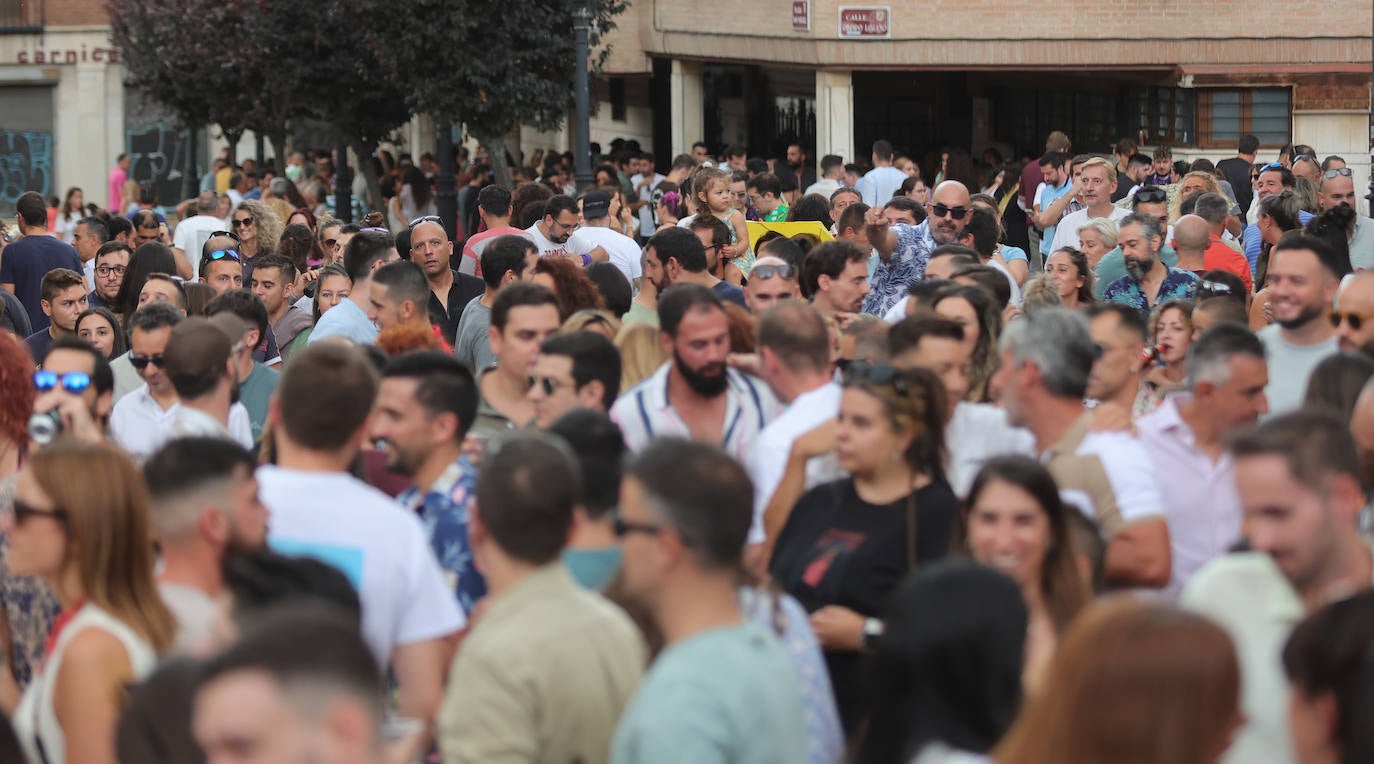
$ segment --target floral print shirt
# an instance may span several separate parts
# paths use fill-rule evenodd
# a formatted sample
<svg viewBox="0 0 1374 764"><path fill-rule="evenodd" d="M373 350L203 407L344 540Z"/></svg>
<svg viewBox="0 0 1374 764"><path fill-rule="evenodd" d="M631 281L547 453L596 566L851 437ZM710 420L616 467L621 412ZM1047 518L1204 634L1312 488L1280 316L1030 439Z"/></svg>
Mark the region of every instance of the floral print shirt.
<svg viewBox="0 0 1374 764"><path fill-rule="evenodd" d="M485 581L476 568L468 537L469 512L476 493L478 471L465 456L459 456L422 495L418 488L412 486L396 498L402 506L417 513L425 526L432 550L453 586L458 603L465 613L471 613L475 605L487 592Z"/></svg>

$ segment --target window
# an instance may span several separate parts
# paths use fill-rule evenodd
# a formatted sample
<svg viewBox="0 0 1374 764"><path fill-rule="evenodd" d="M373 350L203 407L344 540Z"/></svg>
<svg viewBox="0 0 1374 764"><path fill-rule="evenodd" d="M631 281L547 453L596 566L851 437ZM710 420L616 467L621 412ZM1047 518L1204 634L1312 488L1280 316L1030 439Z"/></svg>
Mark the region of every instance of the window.
<svg viewBox="0 0 1374 764"><path fill-rule="evenodd" d="M1291 92L1286 87L1238 90L1206 89L1198 91L1200 143L1205 146L1233 146L1243 134L1252 133L1258 137L1262 146L1282 146L1291 140Z"/></svg>
<svg viewBox="0 0 1374 764"><path fill-rule="evenodd" d="M1191 145L1195 140L1195 91L1179 88L1136 87L1127 89L1125 97L1125 121L1123 135L1132 135L1143 145Z"/></svg>

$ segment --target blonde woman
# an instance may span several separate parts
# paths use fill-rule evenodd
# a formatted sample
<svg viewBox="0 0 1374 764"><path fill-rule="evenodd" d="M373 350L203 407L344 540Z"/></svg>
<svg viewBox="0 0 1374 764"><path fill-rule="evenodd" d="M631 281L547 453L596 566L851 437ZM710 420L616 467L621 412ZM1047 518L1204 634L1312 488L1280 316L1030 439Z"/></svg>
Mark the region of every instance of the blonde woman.
<svg viewBox="0 0 1374 764"><path fill-rule="evenodd" d="M283 228L282 220L277 213L260 200L243 200L235 209L231 218L231 226L240 239L240 251L245 261L250 261L259 256L276 252Z"/></svg>
<svg viewBox="0 0 1374 764"><path fill-rule="evenodd" d="M1107 218L1094 218L1085 222L1077 231L1080 239L1079 249L1087 258L1089 269L1094 269L1105 255L1117 247L1118 243L1118 230L1115 222Z"/></svg>
<svg viewBox="0 0 1374 764"><path fill-rule="evenodd" d="M622 393L651 376L669 358L660 341L660 331L658 326L645 323L632 323L624 326L615 339L615 345L621 351L622 363L621 389Z"/></svg>
<svg viewBox="0 0 1374 764"><path fill-rule="evenodd" d="M59 441L33 454L18 476L12 507L0 517L0 525L9 541L8 562L13 574L41 577L55 593L63 611L54 624L40 669L21 697L8 671L0 672L0 706L9 714L30 761L51 764L115 764L115 730L123 688L146 677L154 668L158 655L172 644L177 624L159 595L153 577L154 560L147 495L143 480L130 458L114 446Z"/></svg>
<svg viewBox="0 0 1374 764"><path fill-rule="evenodd" d="M599 333L614 341L621 331L623 323L607 310L585 309L576 312L567 319L559 329L559 334L568 334L579 331L589 331Z"/></svg>

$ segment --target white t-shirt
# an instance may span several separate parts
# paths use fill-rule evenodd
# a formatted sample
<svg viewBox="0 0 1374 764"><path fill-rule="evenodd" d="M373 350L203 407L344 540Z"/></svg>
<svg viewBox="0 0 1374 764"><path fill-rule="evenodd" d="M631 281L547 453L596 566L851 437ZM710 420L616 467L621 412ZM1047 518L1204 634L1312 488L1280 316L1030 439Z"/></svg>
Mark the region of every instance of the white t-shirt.
<svg viewBox="0 0 1374 764"><path fill-rule="evenodd" d="M183 251L193 270L192 282L199 277L198 271L204 245L213 231L228 230L225 220L208 215L198 214L181 221L177 224L173 238L173 246Z"/></svg>
<svg viewBox="0 0 1374 764"><path fill-rule="evenodd" d="M652 236L656 230L652 197L654 189L662 182L666 180L666 176L655 172L650 178L648 183L641 188L640 184L646 179L642 173L632 176L630 180L632 185L642 202L647 202L636 212L640 227L640 235L647 238Z"/></svg>
<svg viewBox="0 0 1374 764"><path fill-rule="evenodd" d="M1062 217L1057 226L1051 246L1050 253L1065 247L1077 248L1082 244L1078 234L1078 229L1092 219L1086 208L1068 214ZM1108 218L1115 222L1130 214L1130 210L1112 205Z"/></svg>
<svg viewBox="0 0 1374 764"><path fill-rule="evenodd" d="M799 395L784 412L766 425L760 433L756 445L747 455L745 465L755 487L754 519L749 536L750 544L764 541L763 513L784 475L793 444L797 438L837 415L843 388L832 381L814 390ZM841 469L833 454L809 459L806 469L806 489L844 477L846 473Z"/></svg>
<svg viewBox="0 0 1374 764"><path fill-rule="evenodd" d="M990 266L1000 271L1006 276L1011 290L1010 299L1010 304L1019 307L1022 302L1022 291L1013 274L1002 263L995 259L990 259L984 262Z"/></svg>
<svg viewBox="0 0 1374 764"><path fill-rule="evenodd" d="M559 244L553 242L543 235L537 223L524 230L524 235L532 240L539 250L541 258L553 255L566 255L570 251L567 243Z"/></svg>
<svg viewBox="0 0 1374 764"><path fill-rule="evenodd" d="M959 402L945 430L946 448L948 456L947 478L956 496L966 497L978 472L988 460L994 457L1013 454L1035 457L1034 436L1028 431L1011 425L1004 409L988 404Z"/></svg>
<svg viewBox="0 0 1374 764"><path fill-rule="evenodd" d="M386 666L395 647L446 637L463 628L466 621L435 558L420 520L381 492L345 473L305 472L268 465L257 469L260 497L269 512L269 545L279 553L314 557L337 567L357 587L362 606L362 633L380 664Z"/></svg>
<svg viewBox="0 0 1374 764"><path fill-rule="evenodd" d="M172 427L181 406L177 403L165 410L153 399L145 383L118 401L113 408L110 418L110 429L114 442L137 460L145 459L173 437ZM231 405L228 431L233 440L248 448L252 447L251 422L246 409L241 402ZM219 425L210 417L202 415L201 421ZM209 432L214 436L221 433Z"/></svg>
<svg viewBox="0 0 1374 764"><path fill-rule="evenodd" d="M1125 526L1153 517L1163 520L1165 516L1162 497L1153 463L1147 451L1136 438L1123 432L1090 432L1084 438L1075 453L1080 456L1096 456L1111 486L1122 521ZM1084 492L1073 490L1061 490L1061 498L1079 508L1089 518L1097 519L1098 511L1091 498Z"/></svg>
<svg viewBox="0 0 1374 764"><path fill-rule="evenodd" d="M840 181L828 178L821 178L810 186L804 191L803 195L819 194L829 200L831 195L841 187Z"/></svg>
<svg viewBox="0 0 1374 764"><path fill-rule="evenodd" d="M610 260L625 276L631 287L642 276L641 251L637 243L631 238L609 228L586 226L576 231L570 238L567 244L567 252L578 256L588 254L599 246L609 254Z"/></svg>

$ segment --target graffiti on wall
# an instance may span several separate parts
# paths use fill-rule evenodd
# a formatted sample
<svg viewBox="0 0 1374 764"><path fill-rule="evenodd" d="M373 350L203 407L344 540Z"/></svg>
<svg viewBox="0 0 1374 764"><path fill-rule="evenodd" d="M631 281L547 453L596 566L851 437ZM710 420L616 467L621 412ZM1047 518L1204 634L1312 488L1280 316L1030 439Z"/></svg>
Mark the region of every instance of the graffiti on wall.
<svg viewBox="0 0 1374 764"><path fill-rule="evenodd" d="M38 192L46 198L52 194L52 132L42 130L20 130L0 129L0 210L12 211L19 197L29 191Z"/></svg>
<svg viewBox="0 0 1374 764"><path fill-rule="evenodd" d="M171 206L181 200L183 195L184 173L189 147L189 131L171 127L162 123L156 123L143 128L127 130L126 143L131 163L129 177L141 183L152 183L159 203Z"/></svg>

